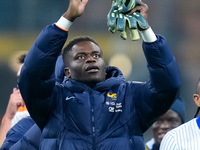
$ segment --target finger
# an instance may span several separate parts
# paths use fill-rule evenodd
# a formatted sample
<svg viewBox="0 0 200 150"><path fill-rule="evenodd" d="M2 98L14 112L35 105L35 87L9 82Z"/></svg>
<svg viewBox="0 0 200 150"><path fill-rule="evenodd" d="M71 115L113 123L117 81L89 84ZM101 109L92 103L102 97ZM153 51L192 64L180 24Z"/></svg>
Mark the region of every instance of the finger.
<svg viewBox="0 0 200 150"><path fill-rule="evenodd" d="M140 8L137 8L141 10L139 11L142 11L147 12L148 10L149 9L147 4L143 3L139 6L138 7Z"/></svg>
<svg viewBox="0 0 200 150"><path fill-rule="evenodd" d="M129 12L126 14L130 14L129 15L134 13L134 12L138 11L146 18L147 17L148 7L148 5L142 2L141 1L141 5L137 6L134 8ZM146 16L146 17L145 17L145 16Z"/></svg>
<svg viewBox="0 0 200 150"><path fill-rule="evenodd" d="M15 100L17 104L24 105L24 101L21 96L16 97L16 100Z"/></svg>
<svg viewBox="0 0 200 150"><path fill-rule="evenodd" d="M108 28L109 31L114 34L116 32L116 28Z"/></svg>
<svg viewBox="0 0 200 150"><path fill-rule="evenodd" d="M139 8L135 9L135 8L129 12L128 15L130 15L134 13L135 12L139 11L142 16L146 19L147 19L147 10L142 9L144 8Z"/></svg>
<svg viewBox="0 0 200 150"><path fill-rule="evenodd" d="M13 92L17 91L17 88L13 88Z"/></svg>
<svg viewBox="0 0 200 150"><path fill-rule="evenodd" d="M148 7L141 6L137 6L134 8L129 12L126 14L130 14L129 15L137 11L140 11L138 12L142 11L147 12L148 8Z"/></svg>
<svg viewBox="0 0 200 150"><path fill-rule="evenodd" d="M142 15L146 20L148 16L147 15L148 9L148 5L142 2L141 3L142 8L140 10L141 15Z"/></svg>
<svg viewBox="0 0 200 150"><path fill-rule="evenodd" d="M142 1L140 2L141 6L147 7L148 10L148 5L144 3Z"/></svg>
<svg viewBox="0 0 200 150"><path fill-rule="evenodd" d="M13 94L16 95L21 95L20 91L21 90L17 89L13 91Z"/></svg>
<svg viewBox="0 0 200 150"><path fill-rule="evenodd" d="M114 28L116 25L116 17L110 17L108 21L108 25L110 28Z"/></svg>
<svg viewBox="0 0 200 150"><path fill-rule="evenodd" d="M126 22L128 27L131 29L137 29L137 24L135 18L134 19L133 15L125 15Z"/></svg>
<svg viewBox="0 0 200 150"><path fill-rule="evenodd" d="M114 29L112 28L116 28L116 24L117 18L118 17L117 10L115 10L112 8L108 14L107 17L108 22L107 23L109 28Z"/></svg>
<svg viewBox="0 0 200 150"><path fill-rule="evenodd" d="M124 15L120 13L118 17L117 28L118 31L124 31L125 29L125 20Z"/></svg>
<svg viewBox="0 0 200 150"><path fill-rule="evenodd" d="M16 103L24 103L23 99L20 93L14 93L16 94L12 94L10 98L11 103L12 103L16 105L18 104Z"/></svg>
<svg viewBox="0 0 200 150"><path fill-rule="evenodd" d="M149 26L149 25L145 18L138 12L136 12L133 14L135 18L137 21L137 26L140 31L144 30L150 27Z"/></svg>
<svg viewBox="0 0 200 150"><path fill-rule="evenodd" d="M88 2L88 0L82 0L82 4L86 5Z"/></svg>
<svg viewBox="0 0 200 150"><path fill-rule="evenodd" d="M127 38L127 35L125 30L121 32L120 33L120 37L124 40L128 39Z"/></svg>
<svg viewBox="0 0 200 150"><path fill-rule="evenodd" d="M139 40L140 38L139 34L137 29L130 29L130 37L132 41Z"/></svg>

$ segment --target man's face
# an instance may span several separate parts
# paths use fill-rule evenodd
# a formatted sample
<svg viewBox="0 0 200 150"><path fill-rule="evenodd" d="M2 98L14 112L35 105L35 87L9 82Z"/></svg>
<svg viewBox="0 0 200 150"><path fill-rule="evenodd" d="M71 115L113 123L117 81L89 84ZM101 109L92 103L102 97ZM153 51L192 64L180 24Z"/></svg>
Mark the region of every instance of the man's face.
<svg viewBox="0 0 200 150"><path fill-rule="evenodd" d="M67 59L68 65L65 69L65 75L73 79L86 83L96 83L105 80L105 63L102 57L102 50L97 45L92 42L88 41L82 41L84 42L80 42L73 46L71 51L69 51L69 53L66 59Z"/></svg>
<svg viewBox="0 0 200 150"><path fill-rule="evenodd" d="M178 126L182 123L181 118L178 113L177 113L171 109L170 109L152 125L154 140L155 138L155 142L158 146L160 144L162 139L167 132L172 129Z"/></svg>

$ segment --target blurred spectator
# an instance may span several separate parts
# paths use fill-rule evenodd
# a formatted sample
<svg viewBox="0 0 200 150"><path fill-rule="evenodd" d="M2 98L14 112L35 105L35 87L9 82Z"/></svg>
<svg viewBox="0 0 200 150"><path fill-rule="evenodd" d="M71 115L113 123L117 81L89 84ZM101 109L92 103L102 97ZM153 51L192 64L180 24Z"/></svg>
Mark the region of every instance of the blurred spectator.
<svg viewBox="0 0 200 150"><path fill-rule="evenodd" d="M29 115L28 117L26 117L17 122L7 133L6 138L4 141L4 142L1 147L0 145L0 150L23 150L21 149L30 150L38 150L39 148L40 141L41 131L34 121ZM56 83L54 83L58 85L61 84L64 78L64 66L62 56L59 56L56 63L55 72Z"/></svg>
<svg viewBox="0 0 200 150"><path fill-rule="evenodd" d="M23 100L20 92L19 89L15 88L13 88L13 92L10 96L10 97L5 114L2 120L0 128L0 146L1 146L6 137L6 135L10 128L15 125L18 121L25 117L29 116L27 109ZM20 55L20 57L18 59L18 63L20 63L21 65L17 74L17 76L19 76L21 68L22 65L23 65L26 54L22 54L24 55Z"/></svg>
<svg viewBox="0 0 200 150"><path fill-rule="evenodd" d="M160 144L165 134L170 130L177 127L178 126L185 122L185 104L183 100L180 97L176 99L176 100L171 107L164 115L159 118L158 119L152 126L153 136L153 138L147 142L145 146L145 150L159 150Z"/></svg>
<svg viewBox="0 0 200 150"><path fill-rule="evenodd" d="M200 78L197 84L196 91L197 92L193 96L194 101L198 107L197 111L195 115L195 118L172 130L167 133L164 137L162 141L160 146L160 150L199 150L200 148L200 143L199 145L200 137L200 119L199 115L200 105Z"/></svg>

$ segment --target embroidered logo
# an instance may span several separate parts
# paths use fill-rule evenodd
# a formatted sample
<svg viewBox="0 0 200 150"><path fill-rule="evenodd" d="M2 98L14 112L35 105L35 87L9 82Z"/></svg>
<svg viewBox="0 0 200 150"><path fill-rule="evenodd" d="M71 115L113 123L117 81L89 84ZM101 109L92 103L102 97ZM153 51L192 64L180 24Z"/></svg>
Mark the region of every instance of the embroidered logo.
<svg viewBox="0 0 200 150"><path fill-rule="evenodd" d="M115 108L114 107L110 107L108 108L109 112L114 112L115 110Z"/></svg>
<svg viewBox="0 0 200 150"><path fill-rule="evenodd" d="M122 112L122 103L117 103L117 93L115 93L109 92L108 94L107 92L107 97L109 97L105 103L108 107L109 105L108 110L108 111L114 113L115 112L119 113L117 112Z"/></svg>
<svg viewBox="0 0 200 150"><path fill-rule="evenodd" d="M107 96L111 98L113 99L111 100L117 100L117 93L111 93L113 94L107 93Z"/></svg>
<svg viewBox="0 0 200 150"><path fill-rule="evenodd" d="M69 97L67 96L65 100L67 101L72 99L76 97L73 96L71 96Z"/></svg>

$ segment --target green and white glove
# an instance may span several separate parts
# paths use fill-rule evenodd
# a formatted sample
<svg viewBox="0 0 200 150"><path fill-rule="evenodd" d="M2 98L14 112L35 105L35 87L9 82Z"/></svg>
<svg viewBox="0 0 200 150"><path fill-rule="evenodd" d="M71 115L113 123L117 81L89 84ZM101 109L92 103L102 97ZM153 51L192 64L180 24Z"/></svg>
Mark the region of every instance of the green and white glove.
<svg viewBox="0 0 200 150"><path fill-rule="evenodd" d="M125 15L121 13L118 11L118 7L115 5L113 5L110 11L107 16L107 20L108 20L107 24L108 26L108 30L114 33L117 31L120 33L120 37L125 40L127 39L127 33L126 33L129 28L130 34L131 41L132 40L138 40L140 38L137 30L137 26L136 21L127 15Z"/></svg>
<svg viewBox="0 0 200 150"><path fill-rule="evenodd" d="M127 33L125 33L129 30L131 40L138 40L140 37L137 29L137 25L139 25L140 28L145 29L149 27L149 26L147 22L142 15L138 12L136 12L130 15L125 14L120 12L119 10L118 3L114 0L113 1L113 3L111 9L108 14L107 17L107 23L109 31L111 31L112 33L116 33L114 32L118 31L120 32L120 37L125 40L127 39Z"/></svg>
<svg viewBox="0 0 200 150"><path fill-rule="evenodd" d="M141 0L113 0L116 6L117 4L118 8L118 9L120 13L126 14L137 6L140 6ZM136 21L137 21L137 25L143 30L148 28L149 25L148 24L146 20L139 12L136 12L132 15L131 16L135 17Z"/></svg>
<svg viewBox="0 0 200 150"><path fill-rule="evenodd" d="M118 10L122 13L126 13L131 10L135 7L140 5L141 0L114 0L118 7Z"/></svg>

